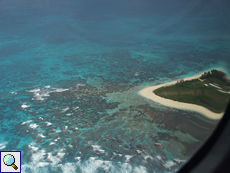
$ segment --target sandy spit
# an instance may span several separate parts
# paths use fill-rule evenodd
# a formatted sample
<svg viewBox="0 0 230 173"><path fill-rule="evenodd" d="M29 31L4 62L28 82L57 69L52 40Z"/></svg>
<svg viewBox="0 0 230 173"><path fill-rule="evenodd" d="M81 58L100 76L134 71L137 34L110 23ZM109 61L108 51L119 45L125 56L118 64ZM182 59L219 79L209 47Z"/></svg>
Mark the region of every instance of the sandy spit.
<svg viewBox="0 0 230 173"><path fill-rule="evenodd" d="M173 81L168 83L157 85L152 86L142 89L139 93L140 95L154 101L169 107L175 107L173 108L183 109L187 110L194 111L198 112L211 119L219 119L223 117L224 113L215 113L211 111L204 107L198 105L186 103L175 101L169 99L163 98L154 94L153 91L159 88L167 85L171 85L176 83L178 81ZM184 77L184 81L189 80L196 79L200 77L203 73L197 75L195 75L191 77L185 78Z"/></svg>

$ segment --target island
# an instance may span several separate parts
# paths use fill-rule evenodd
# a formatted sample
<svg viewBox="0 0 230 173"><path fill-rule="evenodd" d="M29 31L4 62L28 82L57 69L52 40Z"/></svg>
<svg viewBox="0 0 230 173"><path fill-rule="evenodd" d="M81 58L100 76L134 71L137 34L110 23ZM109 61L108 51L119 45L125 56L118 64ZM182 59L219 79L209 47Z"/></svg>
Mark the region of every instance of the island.
<svg viewBox="0 0 230 173"><path fill-rule="evenodd" d="M201 74L193 76L188 78L182 79L164 84L157 85L146 88L138 92L143 96L166 106L189 110L198 112L204 115L209 118L216 119L220 119L224 113L230 98L230 81L226 74L223 70L217 69L213 69L213 70L205 72Z"/></svg>

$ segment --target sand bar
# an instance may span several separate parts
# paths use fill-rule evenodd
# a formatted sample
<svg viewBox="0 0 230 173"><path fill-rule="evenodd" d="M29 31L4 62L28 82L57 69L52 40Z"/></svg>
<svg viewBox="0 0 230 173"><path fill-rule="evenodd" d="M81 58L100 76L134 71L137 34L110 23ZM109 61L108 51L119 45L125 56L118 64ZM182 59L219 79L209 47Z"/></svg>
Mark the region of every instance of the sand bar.
<svg viewBox="0 0 230 173"><path fill-rule="evenodd" d="M157 96L153 91L161 87L168 85L176 84L177 81L173 81L168 83L157 85L156 85L145 88L138 93L141 95L147 98L164 105L167 106L176 108L180 109L184 109L198 112L209 118L214 119L219 119L223 117L224 113L215 113L211 111L204 107L198 105L186 103L175 101ZM200 77L203 73L197 75L195 75L191 77L185 78L184 77L184 81L189 80L196 79Z"/></svg>

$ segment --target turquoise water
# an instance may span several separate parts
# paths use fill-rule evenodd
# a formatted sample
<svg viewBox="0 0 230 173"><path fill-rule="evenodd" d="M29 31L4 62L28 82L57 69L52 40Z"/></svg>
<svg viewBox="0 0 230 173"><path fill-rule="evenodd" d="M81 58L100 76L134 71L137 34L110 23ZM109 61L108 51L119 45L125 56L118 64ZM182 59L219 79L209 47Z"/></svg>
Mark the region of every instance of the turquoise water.
<svg viewBox="0 0 230 173"><path fill-rule="evenodd" d="M81 173L102 172L174 172L183 165L210 135L218 122L204 117L196 113L169 108L141 97L138 92L147 86L193 75L214 68L223 68L230 75L230 49L229 1L203 1L197 0L192 2L179 0L173 1L141 1L137 0L115 1L98 0L72 1L30 1L0 0L0 7L0 136L0 150L22 150L22 172L77 172Z"/></svg>

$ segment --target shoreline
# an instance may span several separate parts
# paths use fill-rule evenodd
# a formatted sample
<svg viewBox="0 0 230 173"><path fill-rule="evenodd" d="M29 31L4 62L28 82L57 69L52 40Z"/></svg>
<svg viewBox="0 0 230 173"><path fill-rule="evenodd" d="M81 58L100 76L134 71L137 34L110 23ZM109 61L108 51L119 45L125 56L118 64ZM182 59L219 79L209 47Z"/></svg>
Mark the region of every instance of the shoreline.
<svg viewBox="0 0 230 173"><path fill-rule="evenodd" d="M175 108L187 110L194 111L200 113L205 116L211 119L219 119L223 117L224 113L215 113L211 111L204 107L198 105L187 103L175 101L161 97L156 95L153 91L161 87L169 85L176 84L177 80L176 80L164 84L156 85L145 88L140 91L139 92L140 95L151 100L166 106ZM200 78L203 73L200 73L200 74L185 78L184 77L184 81L189 80ZM222 71L224 71L221 69L216 69Z"/></svg>

